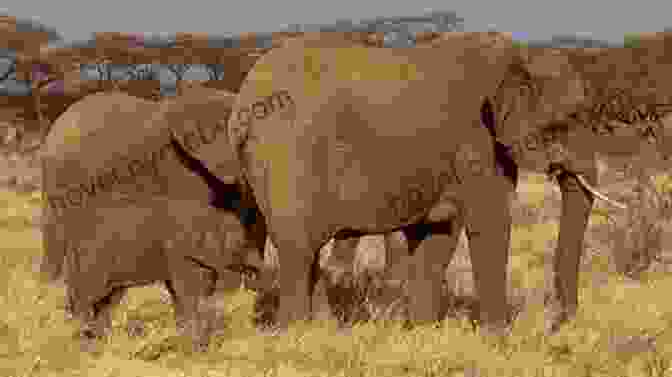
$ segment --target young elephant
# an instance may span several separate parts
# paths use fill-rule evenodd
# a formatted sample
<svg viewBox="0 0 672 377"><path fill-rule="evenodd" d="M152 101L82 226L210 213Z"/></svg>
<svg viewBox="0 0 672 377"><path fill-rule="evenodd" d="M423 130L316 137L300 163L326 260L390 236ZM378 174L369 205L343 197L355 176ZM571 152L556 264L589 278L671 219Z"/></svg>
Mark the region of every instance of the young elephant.
<svg viewBox="0 0 672 377"><path fill-rule="evenodd" d="M254 200L236 178L239 173L238 164L222 164L217 172L227 181L221 181L191 160L184 148L194 147L194 132L206 132L210 141L222 135L219 121L227 115L216 110L230 107L231 95L212 90L195 93L158 104L117 92L90 95L71 106L54 124L41 151L42 165L44 221L42 227L44 251L40 269L46 282L56 281L64 275L68 281L71 311L81 318L105 322L105 311L121 297L125 287L161 280L167 281L174 300L178 317L188 317L193 311L193 301L185 290L200 292L198 297L209 296L211 271L216 271L219 278L238 250L238 246L219 250L212 244L225 239L211 235L242 235L256 239L256 256L259 261L266 237L263 216L256 216ZM192 262L189 266L183 257L176 268L166 265L170 248L186 252ZM218 225L231 228L219 232ZM202 249L198 242L210 245ZM166 119L171 114L179 119ZM194 102L201 106L186 106ZM100 333L94 326L92 333ZM163 242L168 237L174 242ZM194 250L205 253L196 255Z"/></svg>
<svg viewBox="0 0 672 377"><path fill-rule="evenodd" d="M192 337L195 348L199 349L207 345L210 329L204 314L203 301L212 295L219 275L225 271L261 267L261 261L257 247L236 215L228 211L214 208L203 202L162 198L116 207L98 208L80 217L80 226L76 231L76 237L68 237L65 279L68 290L68 299L72 314L83 322L83 333L89 336L101 336L111 325L110 311L118 303L127 288L163 281L172 297L178 326L183 326Z"/></svg>

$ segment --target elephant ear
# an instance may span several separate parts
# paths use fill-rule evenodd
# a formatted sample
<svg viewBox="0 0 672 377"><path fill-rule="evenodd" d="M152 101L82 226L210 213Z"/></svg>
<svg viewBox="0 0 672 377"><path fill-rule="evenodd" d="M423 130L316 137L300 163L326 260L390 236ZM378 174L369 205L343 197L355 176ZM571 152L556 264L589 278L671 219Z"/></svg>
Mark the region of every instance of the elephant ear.
<svg viewBox="0 0 672 377"><path fill-rule="evenodd" d="M570 52L559 49L519 46L517 51L498 87L494 99L496 122L496 138L502 145L513 146L520 142L528 135L537 133L552 124L568 120L574 114L587 105L585 82L580 72L576 69Z"/></svg>
<svg viewBox="0 0 672 377"><path fill-rule="evenodd" d="M241 172L241 167L228 140L228 135L226 131L227 124L236 95L226 91L203 88L202 89L163 103L158 113L153 117L152 122L165 122L170 131L173 138L191 158L198 160L206 169L225 184L231 184L236 183ZM204 148L213 144L220 146L220 148Z"/></svg>

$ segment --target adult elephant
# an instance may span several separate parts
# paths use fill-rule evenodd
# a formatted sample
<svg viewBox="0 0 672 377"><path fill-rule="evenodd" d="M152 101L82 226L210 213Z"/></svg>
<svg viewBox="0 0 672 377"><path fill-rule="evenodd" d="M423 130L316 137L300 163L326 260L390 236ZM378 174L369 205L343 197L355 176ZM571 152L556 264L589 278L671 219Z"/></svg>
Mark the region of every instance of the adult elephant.
<svg viewBox="0 0 672 377"><path fill-rule="evenodd" d="M494 98L494 112L501 120L495 124L496 153L512 162L512 172L519 168L548 173L556 178L561 190L563 203L558 244L554 257L554 269L555 301L551 309L552 317L549 322L553 331L576 314L578 307L578 278L584 238L593 201L596 196L622 208L622 204L612 201L597 190L597 172L596 155L624 157L642 153L660 153L666 160L672 151L672 80L668 72L672 65L672 32L643 36L635 47L600 49L530 49L527 55L544 68L539 68L551 72L559 59L565 59L579 76L585 90L584 101L568 119L524 127L506 120L511 112L528 98L543 95L544 83L529 78L520 82L525 86L502 85ZM448 238L447 242L432 241L429 255L439 255L454 248L454 238ZM558 103L562 97L548 103Z"/></svg>
<svg viewBox="0 0 672 377"><path fill-rule="evenodd" d="M411 318L417 323L439 319L438 297L443 268L451 259L454 245L445 253L430 253L422 246L435 234L447 234L456 245L459 232L466 223L477 290L481 300L481 321L499 327L506 322L506 270L510 232L509 197L515 186L516 167L506 149L492 138L499 129L518 131L544 125L575 112L578 105L584 102L582 82L564 55L537 55L513 45L511 38L500 33L454 33L432 48L394 49L357 47L344 40L340 46L319 47L319 34L294 41L263 56L250 72L238 95L227 129L247 179L267 220L270 237L278 248L280 293L279 324L285 326L296 320L310 318L312 292L318 277L316 251L332 237L344 238L403 230L416 254L411 277ZM217 144L204 148L202 161L209 167L217 165ZM533 80L544 88L540 93L526 91ZM511 94L511 90L523 91L524 99Z"/></svg>

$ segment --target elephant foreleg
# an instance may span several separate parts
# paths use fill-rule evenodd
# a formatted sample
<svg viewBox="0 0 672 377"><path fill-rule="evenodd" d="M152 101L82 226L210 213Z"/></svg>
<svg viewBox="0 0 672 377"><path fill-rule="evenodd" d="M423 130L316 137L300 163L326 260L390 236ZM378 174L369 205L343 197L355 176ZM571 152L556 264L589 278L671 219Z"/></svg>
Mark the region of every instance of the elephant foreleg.
<svg viewBox="0 0 672 377"><path fill-rule="evenodd" d="M511 221L510 206L510 193L513 187L507 177L496 175L472 175L465 176L462 183L463 195L463 207L470 253L473 269L476 292L480 300L480 323L497 328L504 328L508 320L507 292L506 288L507 278L507 268L510 240Z"/></svg>

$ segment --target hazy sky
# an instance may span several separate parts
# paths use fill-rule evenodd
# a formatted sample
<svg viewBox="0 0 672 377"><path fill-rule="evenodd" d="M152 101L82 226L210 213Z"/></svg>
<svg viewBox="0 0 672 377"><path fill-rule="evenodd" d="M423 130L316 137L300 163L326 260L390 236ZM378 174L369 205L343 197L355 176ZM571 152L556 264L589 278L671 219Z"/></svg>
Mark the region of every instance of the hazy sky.
<svg viewBox="0 0 672 377"><path fill-rule="evenodd" d="M92 0L2 0L1 12L6 12L13 16L34 18L57 29L66 39L86 38L91 31L157 32L199 32L216 33L278 30L283 24L300 23L330 23L339 18L366 18L374 16L401 16L422 14L424 9L453 10L465 20L465 29L474 31L485 30L490 25L501 31L524 33L531 39L547 39L554 34L586 33L597 39L621 43L624 33L660 31L672 25L672 1L658 0L625 0L621 1L601 0L410 0L403 1L377 0L332 0L328 1L294 0L170 0L114 0L110 1Z"/></svg>

